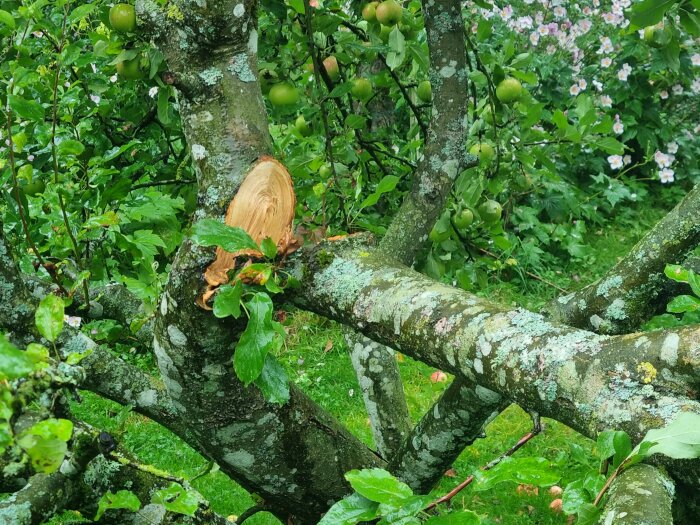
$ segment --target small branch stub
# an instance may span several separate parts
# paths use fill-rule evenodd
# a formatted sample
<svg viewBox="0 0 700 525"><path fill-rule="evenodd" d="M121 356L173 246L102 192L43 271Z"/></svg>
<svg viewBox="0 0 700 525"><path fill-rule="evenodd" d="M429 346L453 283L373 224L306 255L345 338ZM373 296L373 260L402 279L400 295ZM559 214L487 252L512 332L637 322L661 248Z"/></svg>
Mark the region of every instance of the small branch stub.
<svg viewBox="0 0 700 525"><path fill-rule="evenodd" d="M243 229L258 243L269 237L276 243L279 254L287 253L295 242L292 230L296 199L290 174L283 164L271 157L264 156L260 158L246 176L237 193L229 205L224 221L226 225ZM203 273L207 284L207 290L201 298L201 306L208 309L207 303L218 287L229 282L228 273L236 267L236 259L240 257L263 257L259 251L245 250L233 253L217 248L215 259Z"/></svg>

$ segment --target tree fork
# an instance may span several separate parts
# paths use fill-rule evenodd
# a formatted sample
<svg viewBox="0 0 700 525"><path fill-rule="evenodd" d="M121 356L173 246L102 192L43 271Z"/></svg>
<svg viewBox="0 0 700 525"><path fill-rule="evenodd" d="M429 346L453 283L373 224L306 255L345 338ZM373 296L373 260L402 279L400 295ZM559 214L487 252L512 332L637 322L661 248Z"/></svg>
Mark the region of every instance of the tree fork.
<svg viewBox="0 0 700 525"><path fill-rule="evenodd" d="M259 494L279 518L297 523L316 523L329 504L350 492L343 474L350 469L384 465L380 459L292 384L289 402L283 406L267 403L255 386L246 388L236 377L231 364L235 344L246 323L219 319L195 304L204 289L203 270L214 258L214 249L196 246L187 239L177 251L154 324L154 350L162 378L178 418L186 420L200 451L218 463L222 470L250 491ZM198 76L207 87L199 92L181 94L179 99L184 132L192 153L200 192L194 220L209 218L221 220L251 167L258 159L272 152L265 109L257 77L257 2L229 0L210 4L179 3L189 24L175 24L164 17L155 4L147 1L137 2L137 12L165 55L171 71Z"/></svg>

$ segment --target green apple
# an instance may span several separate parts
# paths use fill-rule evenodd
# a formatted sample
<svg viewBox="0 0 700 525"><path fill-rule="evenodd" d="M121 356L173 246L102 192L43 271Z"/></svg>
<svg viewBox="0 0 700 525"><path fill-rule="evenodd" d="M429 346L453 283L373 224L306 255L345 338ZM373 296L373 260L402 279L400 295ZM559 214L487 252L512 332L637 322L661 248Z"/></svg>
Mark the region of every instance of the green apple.
<svg viewBox="0 0 700 525"><path fill-rule="evenodd" d="M109 21L112 28L117 31L122 32L133 32L136 28L136 15L134 6L122 3L118 3L111 8L109 12Z"/></svg>
<svg viewBox="0 0 700 525"><path fill-rule="evenodd" d="M503 104L509 104L518 100L522 95L523 88L519 80L509 77L500 82L496 88L496 96Z"/></svg>
<svg viewBox="0 0 700 525"><path fill-rule="evenodd" d="M305 119L303 115L299 115L295 122L295 127L296 129L302 137L306 137L310 136L313 132L313 128Z"/></svg>
<svg viewBox="0 0 700 525"><path fill-rule="evenodd" d="M297 88L289 82L280 82L271 86L268 96L271 103L276 106L283 106L296 104L299 98L299 94Z"/></svg>
<svg viewBox="0 0 700 525"><path fill-rule="evenodd" d="M480 218L486 223L493 223L500 220L502 213L502 209L501 205L497 202L493 200L486 200L479 206L478 210Z"/></svg>
<svg viewBox="0 0 700 525"><path fill-rule="evenodd" d="M372 83L368 79L364 78L357 78L353 80L353 85L351 89L351 92L353 96L361 100L366 100L371 97L373 90Z"/></svg>
<svg viewBox="0 0 700 525"><path fill-rule="evenodd" d="M385 0L376 7L376 17L377 21L384 25L393 26L397 24L402 18L403 9L400 3L395 0Z"/></svg>
<svg viewBox="0 0 700 525"><path fill-rule="evenodd" d="M432 89L431 85L429 81L426 80L419 83L417 87L417 95L419 99L423 102L427 103L432 100Z"/></svg>
<svg viewBox="0 0 700 525"><path fill-rule="evenodd" d="M480 165L485 166L490 165L493 160L494 160L496 153L492 145L485 143L476 143L469 148L469 153L478 157L479 157Z"/></svg>

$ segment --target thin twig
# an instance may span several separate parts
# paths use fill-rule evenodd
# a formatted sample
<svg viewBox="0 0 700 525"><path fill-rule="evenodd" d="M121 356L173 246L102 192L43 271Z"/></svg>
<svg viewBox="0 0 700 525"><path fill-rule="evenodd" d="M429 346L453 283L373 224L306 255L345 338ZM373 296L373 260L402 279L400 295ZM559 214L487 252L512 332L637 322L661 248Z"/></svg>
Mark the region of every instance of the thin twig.
<svg viewBox="0 0 700 525"><path fill-rule="evenodd" d="M533 273L526 270L524 271L527 275L556 289L565 294L569 294L568 290L567 290L548 280ZM499 256L481 247L476 247L479 251L495 259L499 259Z"/></svg>
<svg viewBox="0 0 700 525"><path fill-rule="evenodd" d="M64 7L64 13L62 23L62 38L57 52L56 65L56 71L54 79L52 107L52 120L51 145L53 161L54 178L54 182L58 188L59 182L59 174L58 157L56 139L56 135L58 104L58 95L57 93L60 76L60 55L65 44L65 37L69 5L67 2ZM58 200L61 211L64 224L68 235L71 242L76 260L76 264L81 272L85 269L77 240L73 233L67 213L64 200L61 192L57 191ZM88 280L83 278L82 283L86 303L85 307L88 311L90 307L89 289Z"/></svg>
<svg viewBox="0 0 700 525"><path fill-rule="evenodd" d="M535 426L533 430L524 435L518 442L500 456L481 468L482 471L487 471L493 468L501 462L507 457L512 456L515 452L521 448L542 431L542 427ZM460 492L474 481L475 475L471 475L449 492L436 500L423 509L425 511L431 510L440 504L448 502L456 496Z"/></svg>

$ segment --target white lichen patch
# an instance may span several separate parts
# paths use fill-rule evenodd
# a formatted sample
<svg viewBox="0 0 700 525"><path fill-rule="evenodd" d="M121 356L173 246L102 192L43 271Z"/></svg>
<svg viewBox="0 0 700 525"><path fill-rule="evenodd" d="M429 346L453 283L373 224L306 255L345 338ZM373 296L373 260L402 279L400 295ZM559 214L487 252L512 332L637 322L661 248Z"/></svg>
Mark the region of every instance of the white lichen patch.
<svg viewBox="0 0 700 525"><path fill-rule="evenodd" d="M247 44L248 49L251 54L256 54L258 50L258 34L256 30L252 29L249 34L248 45Z"/></svg>
<svg viewBox="0 0 700 525"><path fill-rule="evenodd" d="M158 392L153 389L149 389L140 393L137 400L137 405L142 408L149 407L156 405L158 398Z"/></svg>
<svg viewBox="0 0 700 525"><path fill-rule="evenodd" d="M243 470L247 470L251 468L255 463L255 457L249 452L245 450L241 449L236 451L225 454L223 458L225 462L231 465L236 468Z"/></svg>
<svg viewBox="0 0 700 525"><path fill-rule="evenodd" d="M660 351L660 358L671 366L676 366L678 359L678 351L680 339L679 334L671 333L665 338Z"/></svg>
<svg viewBox="0 0 700 525"><path fill-rule="evenodd" d="M180 347L186 346L188 340L184 333L175 325L169 325L167 328L167 332L171 343L175 346Z"/></svg>
<svg viewBox="0 0 700 525"><path fill-rule="evenodd" d="M207 155L207 151L205 147L199 144L193 144L191 147L192 156L194 160L198 161L204 159Z"/></svg>

